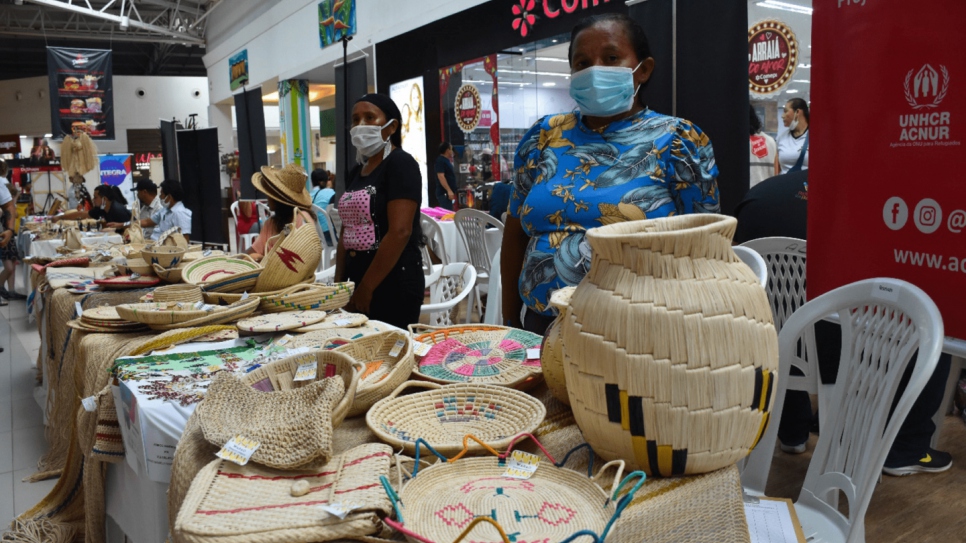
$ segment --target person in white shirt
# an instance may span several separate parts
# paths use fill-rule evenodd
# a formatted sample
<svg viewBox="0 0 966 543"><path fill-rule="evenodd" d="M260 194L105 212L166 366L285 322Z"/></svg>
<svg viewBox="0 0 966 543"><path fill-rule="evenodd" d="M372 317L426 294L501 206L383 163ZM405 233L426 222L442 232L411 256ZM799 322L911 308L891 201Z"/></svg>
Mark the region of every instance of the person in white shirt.
<svg viewBox="0 0 966 543"><path fill-rule="evenodd" d="M180 227L181 234L190 241L192 226L192 211L186 208L182 202L184 195L180 182L173 180L166 180L161 183L158 198L161 202L163 208L150 217L140 219L141 228L155 228L150 239L157 241L163 233L174 227ZM107 227L118 228L127 228L131 223L123 224L108 224Z"/></svg>
<svg viewBox="0 0 966 543"><path fill-rule="evenodd" d="M23 299L24 297L14 291L14 273L17 261L20 259L16 244L14 228L17 212L15 200L16 188L9 185L7 178L8 168L5 161L0 160L0 209L2 209L2 217L0 219L0 257L3 261L3 267L0 273L0 306L7 305L7 299ZM9 285L9 290L4 288L4 284Z"/></svg>
<svg viewBox="0 0 966 543"><path fill-rule="evenodd" d="M774 165L777 155L777 144L771 136L763 132L762 124L753 107L750 107L750 138L749 142L750 158L750 179L749 188L753 187L762 181L773 176Z"/></svg>
<svg viewBox="0 0 966 543"><path fill-rule="evenodd" d="M778 151L775 163L774 175L778 175L795 171L808 169L809 107L806 101L800 98L793 98L786 103L783 110L782 119L784 125L788 130L779 134L777 142Z"/></svg>
<svg viewBox="0 0 966 543"><path fill-rule="evenodd" d="M157 213L163 210L161 199L158 195L158 188L152 180L148 179L140 179L135 187L135 193L140 204L139 217L144 218L152 217ZM145 239L149 239L153 235L154 227L142 229Z"/></svg>

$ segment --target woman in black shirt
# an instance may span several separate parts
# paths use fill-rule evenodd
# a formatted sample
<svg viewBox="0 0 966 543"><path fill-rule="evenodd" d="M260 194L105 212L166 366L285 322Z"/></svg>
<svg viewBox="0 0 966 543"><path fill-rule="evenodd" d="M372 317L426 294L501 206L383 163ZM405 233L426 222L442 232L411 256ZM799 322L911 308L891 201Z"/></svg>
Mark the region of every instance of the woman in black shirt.
<svg viewBox="0 0 966 543"><path fill-rule="evenodd" d="M128 202L118 187L102 184L95 188L93 199L93 208L88 211L74 211L65 213L52 218L55 222L61 220L77 220L90 218L97 220L104 219L104 223L124 223L131 220L131 212L126 206Z"/></svg>
<svg viewBox="0 0 966 543"><path fill-rule="evenodd" d="M401 149L401 113L389 97L378 94L368 94L357 100L352 111L352 143L356 147L358 166L349 174L347 190L340 199L338 209L343 224L337 251L336 281L350 280L355 282L355 291L346 309L363 313L369 317L402 328L418 321L425 288L420 249L422 234L419 224L422 180L418 165L413 157Z"/></svg>

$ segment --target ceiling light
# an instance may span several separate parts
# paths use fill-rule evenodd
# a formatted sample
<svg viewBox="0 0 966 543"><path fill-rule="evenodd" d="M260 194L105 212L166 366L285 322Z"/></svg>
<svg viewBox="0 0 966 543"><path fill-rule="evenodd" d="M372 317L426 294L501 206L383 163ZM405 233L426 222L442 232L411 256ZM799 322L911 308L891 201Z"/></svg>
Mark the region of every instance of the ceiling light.
<svg viewBox="0 0 966 543"><path fill-rule="evenodd" d="M553 39L552 42L553 43L558 43L558 40L557 39Z"/></svg>
<svg viewBox="0 0 966 543"><path fill-rule="evenodd" d="M798 90L794 89L789 89L785 91L785 92L789 94L794 94L799 92Z"/></svg>
<svg viewBox="0 0 966 543"><path fill-rule="evenodd" d="M52 138L53 136L53 135L49 133L42 136L45 138Z"/></svg>
<svg viewBox="0 0 966 543"><path fill-rule="evenodd" d="M809 7L791 3L783 2L776 0L765 0L756 4L757 6L762 7L808 15L812 15L813 9Z"/></svg>
<svg viewBox="0 0 966 543"><path fill-rule="evenodd" d="M536 60L539 61L554 62L569 63L569 60L560 58L550 57L536 57Z"/></svg>
<svg viewBox="0 0 966 543"><path fill-rule="evenodd" d="M798 79L800 80L792 80L793 82L806 83L810 83L810 80L804 80Z"/></svg>
<svg viewBox="0 0 966 543"><path fill-rule="evenodd" d="M536 75L551 76L555 76L569 78L570 74L563 73L557 72L548 72L538 71L522 70L500 69L499 72L507 73L520 74Z"/></svg>
<svg viewBox="0 0 966 543"><path fill-rule="evenodd" d="M556 83L554 82L548 81L541 84L545 87L551 87L556 86Z"/></svg>

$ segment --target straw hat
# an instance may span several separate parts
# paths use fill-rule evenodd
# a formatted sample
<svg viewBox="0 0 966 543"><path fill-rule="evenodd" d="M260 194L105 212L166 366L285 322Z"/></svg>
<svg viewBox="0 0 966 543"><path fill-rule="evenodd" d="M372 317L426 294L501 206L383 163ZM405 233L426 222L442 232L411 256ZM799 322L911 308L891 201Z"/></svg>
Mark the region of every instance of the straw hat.
<svg viewBox="0 0 966 543"><path fill-rule="evenodd" d="M303 208L310 208L312 204L312 199L306 187L308 176L304 169L293 162L282 168L277 168L265 166L261 167L261 175L256 173L252 178L252 182L256 189L283 203Z"/></svg>

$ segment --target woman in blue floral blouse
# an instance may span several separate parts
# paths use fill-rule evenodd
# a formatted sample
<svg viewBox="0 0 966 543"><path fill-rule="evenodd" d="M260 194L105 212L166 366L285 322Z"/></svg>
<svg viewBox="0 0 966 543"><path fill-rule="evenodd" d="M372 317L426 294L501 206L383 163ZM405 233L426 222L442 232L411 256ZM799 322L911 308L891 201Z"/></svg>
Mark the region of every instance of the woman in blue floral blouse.
<svg viewBox="0 0 966 543"><path fill-rule="evenodd" d="M656 113L647 108L639 92L652 73L655 65L643 28L624 14L607 14L584 19L572 31L569 59L572 71L570 93L580 108L573 112L545 117L536 123L521 140L513 163L517 173L510 201L501 256L504 315L507 324L543 334L552 321L548 298L558 288L577 285L589 270L592 252L584 236L588 229L617 222L663 217L687 213L718 212L720 208L716 178L718 173L709 137L689 121ZM525 323L520 321L521 306L526 305Z"/></svg>

